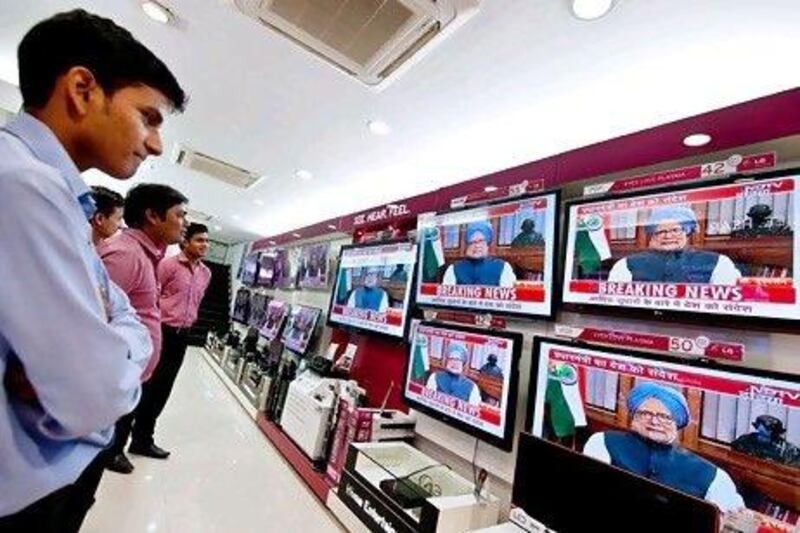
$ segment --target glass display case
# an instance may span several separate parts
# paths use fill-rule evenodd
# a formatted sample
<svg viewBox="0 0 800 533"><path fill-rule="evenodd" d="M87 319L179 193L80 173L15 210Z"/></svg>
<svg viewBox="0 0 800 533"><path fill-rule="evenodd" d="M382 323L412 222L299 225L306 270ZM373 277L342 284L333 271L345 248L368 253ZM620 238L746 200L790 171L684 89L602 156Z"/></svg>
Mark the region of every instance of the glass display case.
<svg viewBox="0 0 800 533"><path fill-rule="evenodd" d="M381 532L388 531L405 532L428 531L465 531L497 524L500 503L498 499L486 493L476 494L474 484L456 473L449 467L436 461L404 442L351 443L338 491L339 499L372 531Z"/></svg>

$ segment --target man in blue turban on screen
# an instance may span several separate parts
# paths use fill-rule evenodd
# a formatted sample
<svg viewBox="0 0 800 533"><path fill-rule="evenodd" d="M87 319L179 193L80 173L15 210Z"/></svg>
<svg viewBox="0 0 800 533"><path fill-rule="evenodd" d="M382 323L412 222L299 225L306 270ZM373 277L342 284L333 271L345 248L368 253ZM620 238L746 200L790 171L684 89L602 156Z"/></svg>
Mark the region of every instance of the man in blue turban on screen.
<svg viewBox="0 0 800 533"><path fill-rule="evenodd" d="M494 232L492 225L487 221L476 221L468 224L466 230L466 258L459 259L447 269L443 278L442 285L475 285L509 287L513 287L517 278L511 265L502 259L489 256L489 246L493 240Z"/></svg>
<svg viewBox="0 0 800 533"><path fill-rule="evenodd" d="M689 238L698 231L698 223L694 210L685 206L665 206L652 209L644 228L648 241L648 250L631 255L616 262L610 271L608 281L615 282L651 282L696 283L720 285L735 285L742 274L729 257L715 252L692 249L689 245Z"/></svg>
<svg viewBox="0 0 800 533"><path fill-rule="evenodd" d="M640 382L628 393L627 404L630 421L630 431L610 431L594 434L586 442L583 453L596 459L629 471L680 491L716 504L723 513L744 507L744 502L730 476L723 470L707 460L679 445L677 433L689 423L690 413L686 400L680 392L672 388L650 382Z"/></svg>
<svg viewBox="0 0 800 533"><path fill-rule="evenodd" d="M466 347L462 344L450 342L445 359L445 370L434 372L428 380L426 387L452 396L473 405L478 405L482 402L479 388L475 382L463 375L468 363L469 356Z"/></svg>
<svg viewBox="0 0 800 533"><path fill-rule="evenodd" d="M371 266L366 268L363 285L353 291L348 300L348 307L379 312L385 312L389 306L389 302L388 295L384 289L378 286L378 280L381 272L381 268Z"/></svg>

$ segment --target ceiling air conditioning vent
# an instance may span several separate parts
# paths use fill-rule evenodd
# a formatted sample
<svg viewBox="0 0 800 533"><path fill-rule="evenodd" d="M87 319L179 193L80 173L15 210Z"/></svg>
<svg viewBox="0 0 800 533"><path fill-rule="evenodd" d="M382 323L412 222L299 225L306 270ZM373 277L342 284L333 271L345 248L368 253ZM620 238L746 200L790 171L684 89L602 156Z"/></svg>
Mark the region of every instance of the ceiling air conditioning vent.
<svg viewBox="0 0 800 533"><path fill-rule="evenodd" d="M215 219L215 216L209 214L192 208L187 208L187 217L191 222L205 223L210 222Z"/></svg>
<svg viewBox="0 0 800 533"><path fill-rule="evenodd" d="M380 89L443 40L476 13L480 0L235 0L236 7L246 15L257 20L367 85Z"/></svg>
<svg viewBox="0 0 800 533"><path fill-rule="evenodd" d="M194 150L178 145L174 153L173 162L178 165L204 174L215 179L236 187L245 189L250 187L258 181L261 176L254 172L244 169Z"/></svg>

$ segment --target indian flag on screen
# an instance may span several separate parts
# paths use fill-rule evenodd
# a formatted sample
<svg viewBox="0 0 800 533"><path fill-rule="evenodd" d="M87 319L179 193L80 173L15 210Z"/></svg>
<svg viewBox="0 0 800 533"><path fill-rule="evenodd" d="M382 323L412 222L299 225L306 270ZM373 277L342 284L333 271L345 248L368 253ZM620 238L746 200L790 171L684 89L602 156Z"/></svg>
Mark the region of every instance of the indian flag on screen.
<svg viewBox="0 0 800 533"><path fill-rule="evenodd" d="M352 281L351 270L347 268L340 268L337 288L336 301L341 304L346 304L352 285Z"/></svg>
<svg viewBox="0 0 800 533"><path fill-rule="evenodd" d="M545 399L546 407L549 411L553 431L557 437L562 438L574 435L577 427L585 427L587 424L583 401L579 387L578 371L575 366L568 364L556 364L550 368Z"/></svg>
<svg viewBox="0 0 800 533"><path fill-rule="evenodd" d="M428 354L428 344L427 337L420 335L415 338L412 366L412 380L419 382L424 382L427 376L430 366Z"/></svg>
<svg viewBox="0 0 800 533"><path fill-rule="evenodd" d="M437 228L430 228L425 230L423 242L423 262L422 267L423 281L428 282L437 281L439 269L445 264L444 253L441 238L441 231Z"/></svg>
<svg viewBox="0 0 800 533"><path fill-rule="evenodd" d="M608 226L602 216L593 214L579 219L575 239L575 253L577 261L583 272L589 274L596 272L600 269L602 261L612 258L607 231Z"/></svg>

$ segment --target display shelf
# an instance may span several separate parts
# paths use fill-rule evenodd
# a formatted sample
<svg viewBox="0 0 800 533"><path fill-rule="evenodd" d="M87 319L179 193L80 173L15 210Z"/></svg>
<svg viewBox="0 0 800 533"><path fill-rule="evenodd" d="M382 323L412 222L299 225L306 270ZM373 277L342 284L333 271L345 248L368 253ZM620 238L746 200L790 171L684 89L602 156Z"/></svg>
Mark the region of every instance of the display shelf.
<svg viewBox="0 0 800 533"><path fill-rule="evenodd" d="M257 411L253 405L245 395L237 384L233 382L227 374L207 348L203 347L201 351L203 358L212 370L222 382L246 412L251 419L256 420Z"/></svg>
<svg viewBox="0 0 800 533"><path fill-rule="evenodd" d="M260 412L256 418L256 422L259 428L289 464L297 473L320 501L325 505L330 491L334 486L326 477L324 473L316 470L312 462L299 448L280 428L277 424L266 419L267 418Z"/></svg>

